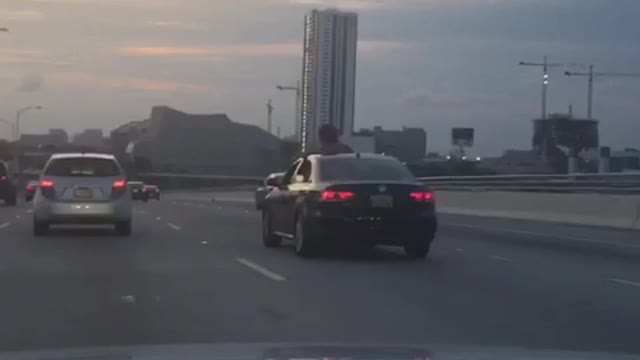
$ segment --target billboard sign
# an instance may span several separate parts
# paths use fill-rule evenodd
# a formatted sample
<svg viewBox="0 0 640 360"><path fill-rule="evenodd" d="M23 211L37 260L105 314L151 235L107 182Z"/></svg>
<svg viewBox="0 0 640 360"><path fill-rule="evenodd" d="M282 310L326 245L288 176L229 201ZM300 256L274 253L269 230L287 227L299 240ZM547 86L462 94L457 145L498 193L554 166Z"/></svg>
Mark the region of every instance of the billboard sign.
<svg viewBox="0 0 640 360"><path fill-rule="evenodd" d="M452 145L459 147L472 147L474 143L474 128L452 128Z"/></svg>

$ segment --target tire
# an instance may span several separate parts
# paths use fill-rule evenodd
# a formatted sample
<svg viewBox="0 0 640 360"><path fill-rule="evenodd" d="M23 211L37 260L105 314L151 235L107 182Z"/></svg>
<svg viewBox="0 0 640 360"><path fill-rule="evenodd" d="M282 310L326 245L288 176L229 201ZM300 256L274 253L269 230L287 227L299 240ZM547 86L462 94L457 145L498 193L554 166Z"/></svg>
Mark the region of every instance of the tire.
<svg viewBox="0 0 640 360"><path fill-rule="evenodd" d="M277 235L273 233L271 221L271 216L268 211L263 211L262 218L262 233L263 243L265 247L270 248L275 248L280 247L282 243L282 239Z"/></svg>
<svg viewBox="0 0 640 360"><path fill-rule="evenodd" d="M309 233L303 217L299 215L297 217L296 215L295 230L296 228L294 242L295 240L295 250L297 255L301 257L314 257L317 253L317 238Z"/></svg>
<svg viewBox="0 0 640 360"><path fill-rule="evenodd" d="M426 238L428 239L421 239L412 243L408 244L404 246L404 251L407 257L414 259L422 259L426 258L429 252L432 241L434 237L434 234L432 234Z"/></svg>
<svg viewBox="0 0 640 360"><path fill-rule="evenodd" d="M34 220L33 225L33 232L34 236L44 236L48 234L49 228L49 224L45 222Z"/></svg>
<svg viewBox="0 0 640 360"><path fill-rule="evenodd" d="M118 232L120 236L130 236L132 232L132 223L129 219L129 221L127 221L116 223L115 228L117 232Z"/></svg>

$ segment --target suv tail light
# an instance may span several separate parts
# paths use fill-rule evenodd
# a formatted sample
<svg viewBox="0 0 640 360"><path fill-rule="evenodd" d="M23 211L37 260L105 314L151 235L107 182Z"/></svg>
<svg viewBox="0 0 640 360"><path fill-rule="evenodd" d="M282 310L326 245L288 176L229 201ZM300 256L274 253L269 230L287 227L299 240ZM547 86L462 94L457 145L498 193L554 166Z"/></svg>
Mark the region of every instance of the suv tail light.
<svg viewBox="0 0 640 360"><path fill-rule="evenodd" d="M426 191L424 192L414 192L410 193L410 197L414 200L418 202L432 202L436 199L433 192Z"/></svg>
<svg viewBox="0 0 640 360"><path fill-rule="evenodd" d="M40 185L42 195L47 198L51 199L55 198L55 194L54 183L52 180L41 180Z"/></svg>
<svg viewBox="0 0 640 360"><path fill-rule="evenodd" d="M6 176L1 176L0 178L0 182L2 182L3 183L8 182L8 177Z"/></svg>
<svg viewBox="0 0 640 360"><path fill-rule="evenodd" d="M117 180L113 182L111 197L114 198L118 197L125 193L127 188L127 181L125 180Z"/></svg>
<svg viewBox="0 0 640 360"><path fill-rule="evenodd" d="M321 201L344 201L351 200L355 198L355 193L347 191L333 191L327 190L329 191L323 191L321 194Z"/></svg>

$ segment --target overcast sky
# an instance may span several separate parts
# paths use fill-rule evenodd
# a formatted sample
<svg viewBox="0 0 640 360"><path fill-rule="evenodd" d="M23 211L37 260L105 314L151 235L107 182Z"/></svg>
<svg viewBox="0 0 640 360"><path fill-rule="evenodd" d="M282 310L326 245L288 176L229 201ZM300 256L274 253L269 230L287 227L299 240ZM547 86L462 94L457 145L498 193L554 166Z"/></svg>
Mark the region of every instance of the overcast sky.
<svg viewBox="0 0 640 360"><path fill-rule="evenodd" d="M293 132L294 94L275 91L275 84L293 84L301 72L303 14L311 8L337 7L358 12L360 21L356 105L356 128L380 125L388 129L415 126L427 128L429 151L447 151L451 126L471 126L476 128L476 154L496 154L506 148L529 148L532 118L539 115L541 69L518 67L519 60L540 61L547 54L551 62L595 64L599 72L640 72L640 1L636 0L0 0L0 27L10 27L10 33L0 32L0 117L13 119L17 108L37 103L46 109L25 114L23 125L24 132L44 132L51 127L63 127L72 132L92 126L109 130L122 123L146 118L152 105L167 105L193 113L227 113L234 121L265 125L267 98L273 97L275 121L285 134ZM594 115L601 120L602 143L616 147L640 146L640 78L601 78L596 81ZM566 112L571 103L577 116L586 114L587 79L564 77L562 69L552 69L548 112ZM0 136L8 137L8 129L0 123Z"/></svg>

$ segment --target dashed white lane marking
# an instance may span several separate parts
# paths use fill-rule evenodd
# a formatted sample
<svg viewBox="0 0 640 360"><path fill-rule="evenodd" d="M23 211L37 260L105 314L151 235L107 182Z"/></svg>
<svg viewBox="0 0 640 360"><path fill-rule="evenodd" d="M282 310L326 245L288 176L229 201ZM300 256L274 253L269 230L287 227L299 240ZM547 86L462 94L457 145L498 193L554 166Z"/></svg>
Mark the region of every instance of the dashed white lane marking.
<svg viewBox="0 0 640 360"><path fill-rule="evenodd" d="M161 217L156 217L156 221L160 221L161 219Z"/></svg>
<svg viewBox="0 0 640 360"><path fill-rule="evenodd" d="M0 223L0 229L3 229L9 226L11 224L7 222L3 223Z"/></svg>
<svg viewBox="0 0 640 360"><path fill-rule="evenodd" d="M265 268L246 259L242 258L238 258L236 261L255 271L272 280L277 281L286 281L286 278Z"/></svg>
<svg viewBox="0 0 640 360"><path fill-rule="evenodd" d="M19 215L14 216L17 218L15 219L19 219L22 217Z"/></svg>
<svg viewBox="0 0 640 360"><path fill-rule="evenodd" d="M614 278L610 278L609 280L617 283L628 285L640 288L640 282L636 282L627 280Z"/></svg>
<svg viewBox="0 0 640 360"><path fill-rule="evenodd" d="M457 248L456 251L459 252L463 252L463 249L459 248Z"/></svg>
<svg viewBox="0 0 640 360"><path fill-rule="evenodd" d="M33 213L33 209L27 209L25 212L31 214L29 213Z"/></svg>
<svg viewBox="0 0 640 360"><path fill-rule="evenodd" d="M491 259L498 261L509 262L513 262L513 260L509 258L500 256L494 256L496 255L492 256L491 255Z"/></svg>
<svg viewBox="0 0 640 360"><path fill-rule="evenodd" d="M202 245L207 245L208 243L208 241L204 240L202 241L201 242Z"/></svg>
<svg viewBox="0 0 640 360"><path fill-rule="evenodd" d="M174 230L179 231L182 229L180 226L170 223L167 223L168 226Z"/></svg>

